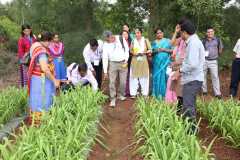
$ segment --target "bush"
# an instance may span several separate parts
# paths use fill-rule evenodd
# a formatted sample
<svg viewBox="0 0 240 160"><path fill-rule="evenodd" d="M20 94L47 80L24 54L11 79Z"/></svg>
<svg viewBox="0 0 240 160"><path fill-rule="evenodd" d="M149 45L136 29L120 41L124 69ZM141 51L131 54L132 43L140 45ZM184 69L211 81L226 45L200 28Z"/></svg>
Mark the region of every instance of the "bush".
<svg viewBox="0 0 240 160"><path fill-rule="evenodd" d="M0 38L2 34L5 38L9 40L6 44L6 47L13 51L17 51L17 41L20 34L20 26L9 19L8 17L4 16L0 16Z"/></svg>
<svg viewBox="0 0 240 160"><path fill-rule="evenodd" d="M83 50L85 46L91 38L95 38L94 35L94 33L88 33L81 31L76 31L74 32L69 32L62 35L62 37L65 47L65 58L66 64L70 64L73 62L75 62L80 63L84 61L83 56Z"/></svg>
<svg viewBox="0 0 240 160"><path fill-rule="evenodd" d="M51 114L44 113L43 116L42 124L39 128L33 127L29 128L24 125L21 129L22 133L18 139L16 144L14 144L9 140L5 139L5 143L0 145L0 159L13 160L17 159L20 160L31 160L35 159L42 160L86 160L89 153L97 133L97 127L99 123L102 112L101 105L104 103L105 97L102 93L98 92L93 92L91 88L78 88L73 91L61 96L57 98L51 110Z"/></svg>

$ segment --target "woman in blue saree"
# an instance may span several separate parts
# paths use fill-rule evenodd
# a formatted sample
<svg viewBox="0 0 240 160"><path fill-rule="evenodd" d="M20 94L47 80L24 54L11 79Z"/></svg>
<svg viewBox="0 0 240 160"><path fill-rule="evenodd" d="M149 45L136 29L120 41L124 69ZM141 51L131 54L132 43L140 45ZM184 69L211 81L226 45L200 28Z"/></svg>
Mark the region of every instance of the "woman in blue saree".
<svg viewBox="0 0 240 160"><path fill-rule="evenodd" d="M165 96L167 83L168 77L166 73L167 68L171 61L171 58L172 48L170 40L166 38L164 38L164 34L162 30L159 28L158 27L155 31L156 36L156 40L152 42L153 55L152 66L153 70L152 71L152 95L157 98L160 99L164 99Z"/></svg>

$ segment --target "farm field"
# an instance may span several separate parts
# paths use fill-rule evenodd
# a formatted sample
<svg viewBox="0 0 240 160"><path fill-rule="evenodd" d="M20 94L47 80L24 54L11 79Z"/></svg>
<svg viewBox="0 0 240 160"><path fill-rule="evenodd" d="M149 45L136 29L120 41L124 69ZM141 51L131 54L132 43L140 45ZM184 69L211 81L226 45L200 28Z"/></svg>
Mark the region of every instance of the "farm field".
<svg viewBox="0 0 240 160"><path fill-rule="evenodd" d="M207 97L200 97L200 102L198 103L199 119L201 119L199 127L200 127L199 133L195 135L187 135L185 126L183 125L181 119L176 117L173 106L164 106L164 103L148 101L141 99L137 101L129 99L123 102L119 102L115 109L108 107L108 103L104 103L104 98L101 93L97 93L98 96L93 96L96 94L89 92L86 94L77 93L73 92L66 96L62 96L58 97L51 113L44 116L43 124L40 128L28 127L25 126L21 128L21 134L17 136L16 142L12 143L11 140L6 140L0 147L2 159L14 159L19 156L22 159L30 159L30 157L38 157L39 160L44 157L49 159L54 158L68 157L68 159L77 159L76 157L83 159L94 160L119 160L168 159L184 156L188 159L193 156L198 157L203 157L199 159L239 160L240 154L240 150L237 142L238 137L231 136L232 133L228 130L221 129L212 118L215 115L210 113L216 110L211 106L219 106L223 113L225 109L224 105L232 105L237 109L238 103L231 101L222 101L213 100L209 94ZM144 124L144 130L153 128L157 129L152 136L160 140L155 144L148 134L144 134L142 126ZM180 141L169 140L168 136L173 137L173 133L177 132L177 128L181 132L180 137L186 136L185 143L183 139ZM169 119L173 120L171 124L177 124L173 127L165 128ZM163 128L155 128L152 122L163 124ZM88 132L87 128L83 127L88 123L93 132ZM18 104L20 99L11 99L17 103L8 103L12 105ZM65 152L66 148L65 144L66 142L70 148L69 152ZM72 139L76 138L75 142L69 142L68 138ZM155 146L161 148L166 148L162 150L148 146ZM20 91L13 87L9 92L14 91ZM167 142L174 145L163 146ZM13 116L9 116L4 122L8 121ZM195 146L193 151L190 149L190 145ZM67 122L62 120L61 116L66 118ZM83 130L79 136L77 131ZM86 139L87 136L88 141L81 140L81 138ZM180 145L181 143L182 149L177 149ZM82 120L84 124L77 123ZM108 89L105 85L105 93ZM91 101L87 98L93 97ZM82 113L86 116L81 117ZM56 146L65 146L61 148ZM224 99L228 99L225 95ZM226 86L228 84L221 84Z"/></svg>

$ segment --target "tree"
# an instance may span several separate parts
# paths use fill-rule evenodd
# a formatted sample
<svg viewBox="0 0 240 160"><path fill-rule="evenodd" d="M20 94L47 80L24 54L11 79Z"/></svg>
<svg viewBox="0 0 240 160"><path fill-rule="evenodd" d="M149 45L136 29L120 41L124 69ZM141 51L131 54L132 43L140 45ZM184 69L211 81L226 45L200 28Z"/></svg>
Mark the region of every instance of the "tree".
<svg viewBox="0 0 240 160"><path fill-rule="evenodd" d="M235 43L240 37L240 33L239 31L240 25L239 21L236 20L239 19L240 19L240 8L237 8L236 6L232 6L230 7L225 9L224 12L224 24L223 26L225 33L229 36L231 43L230 47L232 48Z"/></svg>
<svg viewBox="0 0 240 160"><path fill-rule="evenodd" d="M139 27L144 27L144 25L143 20L147 18L148 13L145 9L145 6L147 2L143 0L118 0L115 4L110 4L102 0L99 7L96 11L97 20L100 22L104 29L108 29L114 32L114 33L118 33L121 31L123 23L128 23L130 26L130 28Z"/></svg>

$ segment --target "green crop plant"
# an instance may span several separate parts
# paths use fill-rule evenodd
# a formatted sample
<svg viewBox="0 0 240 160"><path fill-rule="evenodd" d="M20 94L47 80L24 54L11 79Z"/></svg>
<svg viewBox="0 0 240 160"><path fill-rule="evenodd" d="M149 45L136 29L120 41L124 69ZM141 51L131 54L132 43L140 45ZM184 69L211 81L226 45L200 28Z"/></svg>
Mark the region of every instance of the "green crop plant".
<svg viewBox="0 0 240 160"><path fill-rule="evenodd" d="M16 116L16 114L22 114L26 110L27 104L27 93L26 89L19 89L15 87L9 87L5 89L0 91L0 124L2 125L4 124Z"/></svg>
<svg viewBox="0 0 240 160"><path fill-rule="evenodd" d="M222 134L222 136L231 142L234 146L239 148L240 146L240 107L239 102L236 101L232 99L226 101L220 100L214 100L210 102L198 101L198 110L203 116L207 118L209 122L211 127L215 129Z"/></svg>
<svg viewBox="0 0 240 160"><path fill-rule="evenodd" d="M144 156L145 160L204 160L211 159L212 155L209 152L211 145L207 148L202 147L198 139L195 134L188 134L188 130L190 129L190 123L180 117L176 115L175 109L169 105L163 102L152 99L148 101L144 99L139 99L136 104L139 115L137 119L136 128L136 137L138 140L139 144L142 144L138 151Z"/></svg>
<svg viewBox="0 0 240 160"><path fill-rule="evenodd" d="M55 160L86 160L88 154L96 136L98 126L102 112L102 108L101 106L104 102L105 98L103 94L99 92L93 92L91 88L78 88L70 92L61 95L55 99L55 102L50 112L51 113L44 113L42 118L42 122L40 127L31 127L29 128L25 126L22 129L22 134L17 138L17 142L13 145L10 140L5 140L4 144L0 146L0 150L2 158L8 160Z"/></svg>

